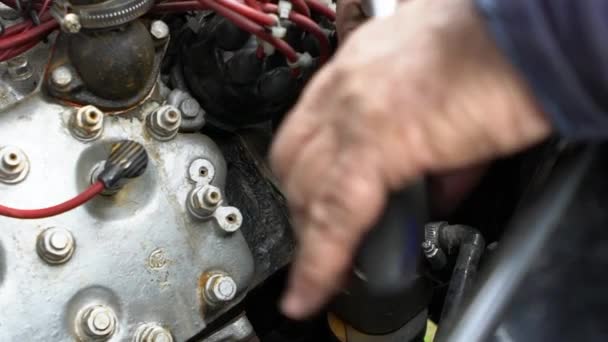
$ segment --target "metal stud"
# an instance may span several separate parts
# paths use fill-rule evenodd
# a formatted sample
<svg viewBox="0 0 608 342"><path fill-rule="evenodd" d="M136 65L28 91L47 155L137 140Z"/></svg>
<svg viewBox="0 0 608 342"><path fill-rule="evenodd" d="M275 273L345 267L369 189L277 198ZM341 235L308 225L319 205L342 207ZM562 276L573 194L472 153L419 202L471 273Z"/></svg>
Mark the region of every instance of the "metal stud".
<svg viewBox="0 0 608 342"><path fill-rule="evenodd" d="M66 229L57 227L52 227L46 229L39 234L37 240L37 254L46 262L53 265L62 264L68 261L73 255L75 248L75 243L71 232Z"/></svg>

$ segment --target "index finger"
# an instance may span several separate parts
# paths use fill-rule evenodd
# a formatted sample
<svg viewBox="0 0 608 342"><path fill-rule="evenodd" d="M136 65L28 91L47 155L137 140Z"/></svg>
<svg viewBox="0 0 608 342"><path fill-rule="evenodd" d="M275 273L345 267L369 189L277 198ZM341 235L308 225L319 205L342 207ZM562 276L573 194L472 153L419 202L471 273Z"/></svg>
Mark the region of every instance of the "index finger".
<svg viewBox="0 0 608 342"><path fill-rule="evenodd" d="M329 64L317 74L305 89L298 103L287 117L281 126L275 138L271 151L270 159L272 167L275 173L280 180L284 180L290 172L295 160L298 156L301 150L319 131L324 122L329 119L329 116L333 113L328 112L327 108L333 108L327 103L333 100L327 94L339 83L332 66Z"/></svg>

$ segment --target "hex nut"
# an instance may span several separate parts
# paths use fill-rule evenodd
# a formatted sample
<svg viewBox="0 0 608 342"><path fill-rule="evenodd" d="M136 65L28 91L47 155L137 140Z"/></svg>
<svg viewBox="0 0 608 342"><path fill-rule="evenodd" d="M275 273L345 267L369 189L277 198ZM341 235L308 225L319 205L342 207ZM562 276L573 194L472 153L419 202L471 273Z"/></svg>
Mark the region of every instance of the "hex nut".
<svg viewBox="0 0 608 342"><path fill-rule="evenodd" d="M226 302L228 302L235 298L237 291L237 286L234 280L229 275L222 273L217 273L210 276L205 284L204 293L204 299L208 304L215 305Z"/></svg>
<svg viewBox="0 0 608 342"><path fill-rule="evenodd" d="M51 81L54 86L61 89L68 87L73 81L73 76L72 72L68 67L64 66L59 66L52 71L51 76Z"/></svg>
<svg viewBox="0 0 608 342"><path fill-rule="evenodd" d="M155 20L157 21L152 22L150 29L151 34L155 39L160 40L166 39L169 35L169 28L167 24L163 21L159 20Z"/></svg>
<svg viewBox="0 0 608 342"><path fill-rule="evenodd" d="M94 106L90 105L79 108L72 116L71 125L73 135L80 140L85 141L91 141L100 137L103 131L104 123L104 113Z"/></svg>
<svg viewBox="0 0 608 342"><path fill-rule="evenodd" d="M222 206L224 207L217 208L214 214L214 216L217 221L220 228L226 233L233 233L239 230L242 224L243 220L242 214L238 208L234 207Z"/></svg>
<svg viewBox="0 0 608 342"><path fill-rule="evenodd" d="M174 340L172 335L169 330L156 323L147 323L139 326L134 335L132 342L173 342Z"/></svg>
<svg viewBox="0 0 608 342"><path fill-rule="evenodd" d="M147 116L147 127L152 136L158 140L163 141L171 140L177 135L181 122L181 115L180 110L170 105L165 105L160 107L151 114Z"/></svg>
<svg viewBox="0 0 608 342"><path fill-rule="evenodd" d="M49 264L54 265L62 264L68 261L73 255L75 248L75 242L73 236L69 230L57 227L50 227L40 233L37 238L37 247L36 249L39 257Z"/></svg>
<svg viewBox="0 0 608 342"><path fill-rule="evenodd" d="M9 76L16 81L21 81L29 79L33 75L33 71L29 63L27 58L24 56L17 56L8 61L7 64Z"/></svg>
<svg viewBox="0 0 608 342"><path fill-rule="evenodd" d="M0 182L8 184L15 184L24 180L29 172L30 167L28 158L23 151L16 147L11 146L8 146L0 148Z"/></svg>
<svg viewBox="0 0 608 342"><path fill-rule="evenodd" d="M85 336L81 336L81 340L88 341L92 340L97 341L108 341L117 329L117 319L113 310L105 305L92 305L82 310L78 317L78 322L79 332Z"/></svg>
<svg viewBox="0 0 608 342"><path fill-rule="evenodd" d="M199 186L192 190L189 197L188 207L193 216L200 218L206 218L210 216L215 212L222 202L223 198L221 190L217 187L208 184L208 185Z"/></svg>

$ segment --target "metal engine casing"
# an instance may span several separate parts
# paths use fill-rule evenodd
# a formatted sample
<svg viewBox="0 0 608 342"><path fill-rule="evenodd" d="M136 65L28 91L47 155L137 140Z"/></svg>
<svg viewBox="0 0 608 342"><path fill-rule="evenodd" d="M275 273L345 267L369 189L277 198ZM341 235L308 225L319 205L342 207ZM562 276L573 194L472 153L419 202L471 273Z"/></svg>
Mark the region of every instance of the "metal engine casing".
<svg viewBox="0 0 608 342"><path fill-rule="evenodd" d="M131 112L105 117L103 136L91 142L81 142L70 133L70 117L75 109L55 101L37 89L30 95L0 110L0 146L15 146L22 150L28 158L30 169L26 178L18 184L0 184L0 203L12 207L37 208L59 203L83 191L90 183L91 173L97 163L105 159L113 142L128 139L141 143L149 154L150 162L144 175L132 181L114 196L99 196L83 206L60 216L37 220L19 220L0 217L0 321L0 341L76 341L77 313L87 306L97 304L105 305L113 310L117 318L117 331L108 341L131 341L140 324L154 322L170 330L175 341L185 341L200 331L211 321L233 306L244 297L254 275L254 263L252 254L241 232L225 233L214 219L202 220L189 215L186 204L188 195L195 185L189 174L189 167L196 159L206 159L214 166L215 174L211 183L225 193L226 163L219 149L211 139L200 134L179 134L170 141L156 141L146 130L145 117L161 100L159 90ZM42 260L36 252L37 236L48 227L62 227L72 232L76 248L70 260L60 265L51 265ZM233 277L238 289L237 297L226 305L208 306L202 298L206 276L213 271L223 272Z"/></svg>

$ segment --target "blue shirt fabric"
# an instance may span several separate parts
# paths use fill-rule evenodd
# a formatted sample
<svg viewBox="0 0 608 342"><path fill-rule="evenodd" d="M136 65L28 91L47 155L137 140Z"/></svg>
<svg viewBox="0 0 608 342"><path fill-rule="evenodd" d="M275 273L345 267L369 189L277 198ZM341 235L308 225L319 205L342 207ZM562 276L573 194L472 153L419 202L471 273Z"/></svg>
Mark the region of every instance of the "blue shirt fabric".
<svg viewBox="0 0 608 342"><path fill-rule="evenodd" d="M490 31L499 46L521 72L531 87L539 102L560 134L565 137L576 140L602 140L608 137L608 1L602 0L475 0L478 9L485 20Z"/></svg>

